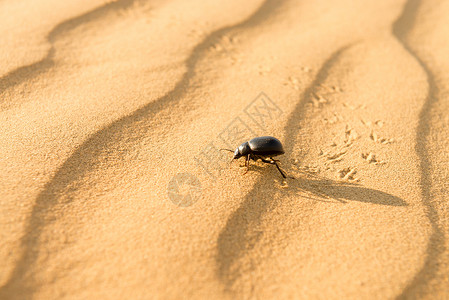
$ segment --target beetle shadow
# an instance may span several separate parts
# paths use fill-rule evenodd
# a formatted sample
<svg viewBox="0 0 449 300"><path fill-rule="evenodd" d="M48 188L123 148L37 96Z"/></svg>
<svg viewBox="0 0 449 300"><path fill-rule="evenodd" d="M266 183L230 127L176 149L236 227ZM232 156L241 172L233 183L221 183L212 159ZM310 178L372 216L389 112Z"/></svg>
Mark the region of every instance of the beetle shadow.
<svg viewBox="0 0 449 300"><path fill-rule="evenodd" d="M407 202L400 198L386 192L366 187L358 183L354 182L330 179L311 172L288 170L286 172L289 176L294 174L294 178L287 178L288 185L282 185L282 178L275 166L273 166L272 174L279 177L278 184L279 188L284 190L289 195L297 195L312 200L324 202L337 202L345 204L351 201L355 201L380 205L399 206L408 206ZM250 167L249 172L254 171L266 176L268 164L264 165L260 163L253 163ZM272 176L267 176L267 184L270 179Z"/></svg>
<svg viewBox="0 0 449 300"><path fill-rule="evenodd" d="M298 177L288 183L288 189L294 193L305 193L303 196L313 200L333 202L337 201L341 203L345 204L349 201L355 201L380 205L397 206L408 206L407 202L400 198L386 192L366 187L357 183L338 181L318 176L304 172L301 177Z"/></svg>

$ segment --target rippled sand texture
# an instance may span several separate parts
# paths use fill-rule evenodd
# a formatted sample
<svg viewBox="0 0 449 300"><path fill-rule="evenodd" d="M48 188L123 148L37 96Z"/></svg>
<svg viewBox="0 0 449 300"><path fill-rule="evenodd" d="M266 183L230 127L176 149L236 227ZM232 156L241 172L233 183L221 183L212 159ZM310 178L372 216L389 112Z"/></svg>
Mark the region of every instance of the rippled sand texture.
<svg viewBox="0 0 449 300"><path fill-rule="evenodd" d="M449 299L449 1L358 1L354 0L286 1L199 1L1 0L0 5L0 171L0 261L0 299L178 299L183 298L206 299ZM284 144L286 155L279 157L285 170L296 178L283 182L275 167L254 162L246 175L238 162L221 164L212 166L216 178L209 175L196 160L211 142L218 148L228 147L221 138L232 121L245 121L253 135L276 135ZM172 176L186 171L201 182L201 197L189 207L179 207L169 200L167 190ZM244 111L262 91L279 107L276 116L259 128Z"/></svg>

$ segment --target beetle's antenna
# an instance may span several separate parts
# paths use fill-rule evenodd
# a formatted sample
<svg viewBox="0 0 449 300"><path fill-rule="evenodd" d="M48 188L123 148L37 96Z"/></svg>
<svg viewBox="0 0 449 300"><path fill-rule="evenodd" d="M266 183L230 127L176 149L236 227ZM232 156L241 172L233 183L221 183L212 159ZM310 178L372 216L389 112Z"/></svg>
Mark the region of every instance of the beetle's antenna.
<svg viewBox="0 0 449 300"><path fill-rule="evenodd" d="M232 153L233 153L235 152L229 149L220 149L218 150L223 150L228 151ZM231 165L234 159L235 158L232 158L229 164L230 165Z"/></svg>

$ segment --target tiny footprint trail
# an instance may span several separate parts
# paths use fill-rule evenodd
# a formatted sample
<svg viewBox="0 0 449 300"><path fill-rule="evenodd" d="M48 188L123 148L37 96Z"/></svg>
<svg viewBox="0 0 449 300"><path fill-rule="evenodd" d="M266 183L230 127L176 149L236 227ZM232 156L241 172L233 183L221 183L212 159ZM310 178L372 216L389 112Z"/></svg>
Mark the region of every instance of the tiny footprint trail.
<svg viewBox="0 0 449 300"><path fill-rule="evenodd" d="M430 130L429 119L432 108L438 99L439 90L431 70L414 51L412 46L408 44L407 36L413 27L420 1L409 0L405 5L401 14L394 23L392 29L393 34L399 41L410 55L416 60L427 76L428 86L428 94L420 111L418 125L416 129L416 138L415 151L419 159L420 182L419 186L423 205L428 219L432 228L428 243L425 263L398 297L406 299L416 295L419 290L426 287L439 270L438 265L438 259L445 250L444 244L445 238L439 223L438 211L432 202L432 183L431 174L432 168L427 147L427 142ZM249 272L256 267L257 262L252 260L244 266L239 266L239 260L255 247L264 233L257 228L263 217L280 204L275 199L276 189L263 189L271 183L267 177L261 177L247 195L240 206L230 217L225 227L220 234L218 239L217 262L217 275L224 284L226 291L232 293L234 284L243 273ZM323 65L314 81L306 90L288 120L285 129L286 153L291 153L295 145L295 131L297 124L302 118L305 104L312 94L314 88L322 83L326 78L328 71L348 47L345 47L334 53ZM305 181L300 184L302 188L319 196L333 196L320 194L312 180L309 182ZM379 204L389 203L395 205L403 206L408 205L401 199L388 194L380 196L389 200ZM322 184L334 184L331 182L325 182Z"/></svg>

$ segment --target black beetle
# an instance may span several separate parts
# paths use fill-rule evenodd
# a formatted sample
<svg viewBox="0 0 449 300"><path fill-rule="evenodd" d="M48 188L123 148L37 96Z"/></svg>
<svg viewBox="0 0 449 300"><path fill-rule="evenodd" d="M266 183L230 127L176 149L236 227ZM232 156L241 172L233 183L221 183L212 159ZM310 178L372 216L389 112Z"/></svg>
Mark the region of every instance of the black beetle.
<svg viewBox="0 0 449 300"><path fill-rule="evenodd" d="M241 157L246 157L245 164L247 168L244 174L248 173L249 166L249 162L251 159L255 161L259 159L263 162L276 165L277 168L283 177L287 178L285 172L279 166L277 162L279 161L272 158L272 157L284 154L285 153L281 142L277 139L273 137L269 136L263 136L254 138L249 141L243 143L234 151L227 149L219 149L229 151L234 153L233 159L237 159Z"/></svg>

